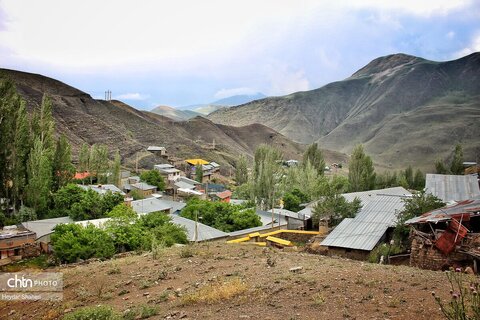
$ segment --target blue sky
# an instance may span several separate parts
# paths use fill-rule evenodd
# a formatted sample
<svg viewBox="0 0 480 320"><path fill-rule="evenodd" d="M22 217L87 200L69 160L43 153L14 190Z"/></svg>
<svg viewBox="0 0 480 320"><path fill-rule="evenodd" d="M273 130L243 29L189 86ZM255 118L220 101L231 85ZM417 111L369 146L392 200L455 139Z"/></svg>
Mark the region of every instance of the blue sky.
<svg viewBox="0 0 480 320"><path fill-rule="evenodd" d="M236 94L260 92L273 96L317 88L327 83L344 79L376 57L400 52L440 61L451 60L480 50L480 0L418 0L388 1L382 0L348 1L344 0L286 1L281 0L243 1L166 1L154 0L132 1L122 0L84 1L44 0L0 0L0 67L38 73L60 80L102 99L105 91L112 90L112 96L138 108L150 109L158 105L180 106L209 102Z"/></svg>

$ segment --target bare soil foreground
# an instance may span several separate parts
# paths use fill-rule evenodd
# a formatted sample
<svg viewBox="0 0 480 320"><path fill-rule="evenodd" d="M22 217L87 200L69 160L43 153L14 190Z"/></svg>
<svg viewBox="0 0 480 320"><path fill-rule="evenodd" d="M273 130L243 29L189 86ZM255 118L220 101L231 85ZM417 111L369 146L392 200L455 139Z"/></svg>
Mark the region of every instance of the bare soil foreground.
<svg viewBox="0 0 480 320"><path fill-rule="evenodd" d="M132 255L107 261L95 261L79 265L55 268L50 271L64 272L64 300L60 302L0 302L0 319L56 319L85 306L108 305L126 319L137 319L148 317L152 319L442 319L442 315L431 294L434 290L443 299L449 295L449 286L445 273L428 271L404 266L387 266L297 252L288 252L276 249L255 247L247 245L229 245L221 243L211 243L192 246L163 249L154 260L151 254Z"/></svg>

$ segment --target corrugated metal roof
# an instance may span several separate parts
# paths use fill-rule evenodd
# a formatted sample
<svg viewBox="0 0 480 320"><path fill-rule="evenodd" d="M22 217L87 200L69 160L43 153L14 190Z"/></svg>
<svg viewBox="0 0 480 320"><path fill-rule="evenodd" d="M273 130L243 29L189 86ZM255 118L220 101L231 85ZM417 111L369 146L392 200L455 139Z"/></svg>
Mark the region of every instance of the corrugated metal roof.
<svg viewBox="0 0 480 320"><path fill-rule="evenodd" d="M85 190L89 190L90 189L102 195L110 191L113 193L119 193L122 195L126 195L123 191L116 186L112 184L94 185L82 185L78 184L79 187Z"/></svg>
<svg viewBox="0 0 480 320"><path fill-rule="evenodd" d="M478 182L478 178L474 175L452 175L430 174L426 174L426 182L425 191L437 197L445 202L467 200L480 196L480 191Z"/></svg>
<svg viewBox="0 0 480 320"><path fill-rule="evenodd" d="M353 249L365 250L370 251L375 247L384 235L388 228L394 226L396 219L396 214L404 208L403 196L394 196L377 195L372 197L369 201L353 219L345 219L322 241L321 245L326 246L339 247Z"/></svg>
<svg viewBox="0 0 480 320"><path fill-rule="evenodd" d="M174 183L175 186L179 188L186 189L194 189L196 186L187 182L182 181L178 181Z"/></svg>
<svg viewBox="0 0 480 320"><path fill-rule="evenodd" d="M441 208L433 210L422 215L418 217L413 218L406 221L405 224L411 224L431 222L436 223L442 221L449 220L455 215L459 215L463 213L467 213L471 215L476 215L480 213L480 200L473 199L471 200L465 200L458 203Z"/></svg>
<svg viewBox="0 0 480 320"><path fill-rule="evenodd" d="M272 213L270 210L269 212L261 210L256 210L256 214L259 216L262 223L262 225L271 225L272 221ZM287 224L287 222L285 218L286 217L278 214L279 213L274 212L273 217L274 215L274 225L283 225Z"/></svg>
<svg viewBox="0 0 480 320"><path fill-rule="evenodd" d="M387 188L360 192L346 193L342 194L346 200L350 202L357 198L362 202L362 206L365 206L370 200L376 196L381 195L388 195L407 196L411 196L411 193L403 187L393 187L391 188ZM306 207L298 212L305 215L310 216L312 215L312 210L315 205L319 201L314 201L309 203Z"/></svg>
<svg viewBox="0 0 480 320"><path fill-rule="evenodd" d="M230 235L229 234L201 223L197 223L197 230L198 234L196 238L197 241L205 241L217 239L227 237ZM177 215L171 214L172 222L175 224L185 227L187 231L187 236L190 241L195 241L195 221L182 217Z"/></svg>
<svg viewBox="0 0 480 320"><path fill-rule="evenodd" d="M137 183L131 185L131 186L137 189L142 190L147 190L156 189L157 187L144 182L139 182Z"/></svg>
<svg viewBox="0 0 480 320"><path fill-rule="evenodd" d="M68 216L66 217L62 217L49 219L30 221L21 223L25 228L36 233L36 239L40 238L48 234L52 233L55 226L59 224L66 223L70 223L74 221Z"/></svg>
<svg viewBox="0 0 480 320"><path fill-rule="evenodd" d="M172 203L170 203L175 201L169 201L161 199L152 198L148 198L146 199L132 201L132 208L136 213L141 214L146 214L152 212L170 210L172 209Z"/></svg>

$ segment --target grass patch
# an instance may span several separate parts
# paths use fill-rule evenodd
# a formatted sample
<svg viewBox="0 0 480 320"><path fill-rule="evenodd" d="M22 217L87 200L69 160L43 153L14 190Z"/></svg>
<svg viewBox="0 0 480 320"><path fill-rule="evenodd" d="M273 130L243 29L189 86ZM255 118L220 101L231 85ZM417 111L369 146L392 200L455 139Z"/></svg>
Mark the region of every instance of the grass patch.
<svg viewBox="0 0 480 320"><path fill-rule="evenodd" d="M44 254L41 255L37 257L26 259L16 262L10 264L2 267L1 268L0 270L4 272L16 272L25 269L42 269L42 270L47 268L50 266L48 260L48 255Z"/></svg>
<svg viewBox="0 0 480 320"><path fill-rule="evenodd" d="M316 306L320 306L324 305L326 301L322 294L321 293L317 293L312 296L312 297L313 304Z"/></svg>
<svg viewBox="0 0 480 320"><path fill-rule="evenodd" d="M183 304L190 304L203 303L212 304L216 302L221 301L227 300L239 295L247 291L248 287L241 279L236 278L226 282L216 282L212 284L206 286L200 289L193 293L183 296L182 301Z"/></svg>
<svg viewBox="0 0 480 320"><path fill-rule="evenodd" d="M121 319L119 315L115 313L111 307L105 306L100 305L100 306L82 308L75 311L64 316L62 320L86 320L90 319L101 320L119 320Z"/></svg>
<svg viewBox="0 0 480 320"><path fill-rule="evenodd" d="M182 258L189 258L194 256L195 254L195 252L192 246L190 245L186 245L180 249L179 256Z"/></svg>

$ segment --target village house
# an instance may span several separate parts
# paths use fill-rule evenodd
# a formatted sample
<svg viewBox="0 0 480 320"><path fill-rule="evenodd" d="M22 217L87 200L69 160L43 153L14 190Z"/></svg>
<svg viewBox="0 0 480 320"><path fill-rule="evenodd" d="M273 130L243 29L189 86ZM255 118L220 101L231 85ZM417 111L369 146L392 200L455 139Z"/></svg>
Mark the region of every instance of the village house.
<svg viewBox="0 0 480 320"><path fill-rule="evenodd" d="M116 186L112 184L100 184L96 185L77 185L81 188L85 190L92 190L102 195L106 194L107 192L118 193L123 196L127 195L123 191Z"/></svg>
<svg viewBox="0 0 480 320"><path fill-rule="evenodd" d="M214 162L209 163L208 161L201 159L188 159L184 161L187 165L187 176L191 178L196 180L196 168L201 165L202 171L202 183L205 183L211 181L215 173L219 172L220 166L218 163Z"/></svg>
<svg viewBox="0 0 480 320"><path fill-rule="evenodd" d="M337 255L349 258L362 260L367 258L371 251L378 245L390 240L391 233L396 222L398 212L402 211L404 207L404 198L411 197L411 193L401 187L390 188L342 194L347 201L351 202L356 198L360 200L362 205L361 209L354 218L345 218L339 225L334 228L320 244L328 255ZM312 212L313 203L300 212Z"/></svg>
<svg viewBox="0 0 480 320"><path fill-rule="evenodd" d="M146 150L155 154L163 157L167 157L167 151L165 147L153 146L149 146Z"/></svg>
<svg viewBox="0 0 480 320"><path fill-rule="evenodd" d="M479 270L478 262L480 258L480 196L479 198L460 201L442 208L431 211L419 216L406 221L406 224L411 226L411 234L412 242L411 246L410 263L411 266L435 270L445 270L451 267L464 266L470 266L477 273Z"/></svg>
<svg viewBox="0 0 480 320"><path fill-rule="evenodd" d="M458 201L476 198L476 197L480 197L480 192L478 178L476 175L454 175L432 174L427 174L426 177L425 192L433 195L440 199L444 202L447 203L451 201Z"/></svg>
<svg viewBox="0 0 480 320"><path fill-rule="evenodd" d="M131 185L131 191L135 191L139 193L141 196L145 198L150 197L157 191L157 187L144 182L139 182Z"/></svg>
<svg viewBox="0 0 480 320"><path fill-rule="evenodd" d="M157 164L159 165L154 165L154 169L158 171L167 181L167 183L171 183L176 181L180 176L180 170L176 169L173 165L169 164Z"/></svg>
<svg viewBox="0 0 480 320"><path fill-rule="evenodd" d="M34 256L39 254L38 246L34 245L36 236L35 232L33 232L22 227L12 226L5 226L0 232L0 266L3 265L8 264L13 261L22 259L22 257L29 256Z"/></svg>
<svg viewBox="0 0 480 320"><path fill-rule="evenodd" d="M232 197L232 192L229 190L225 190L225 191L214 193L211 197L212 200L217 201L228 203L230 203L231 195Z"/></svg>

